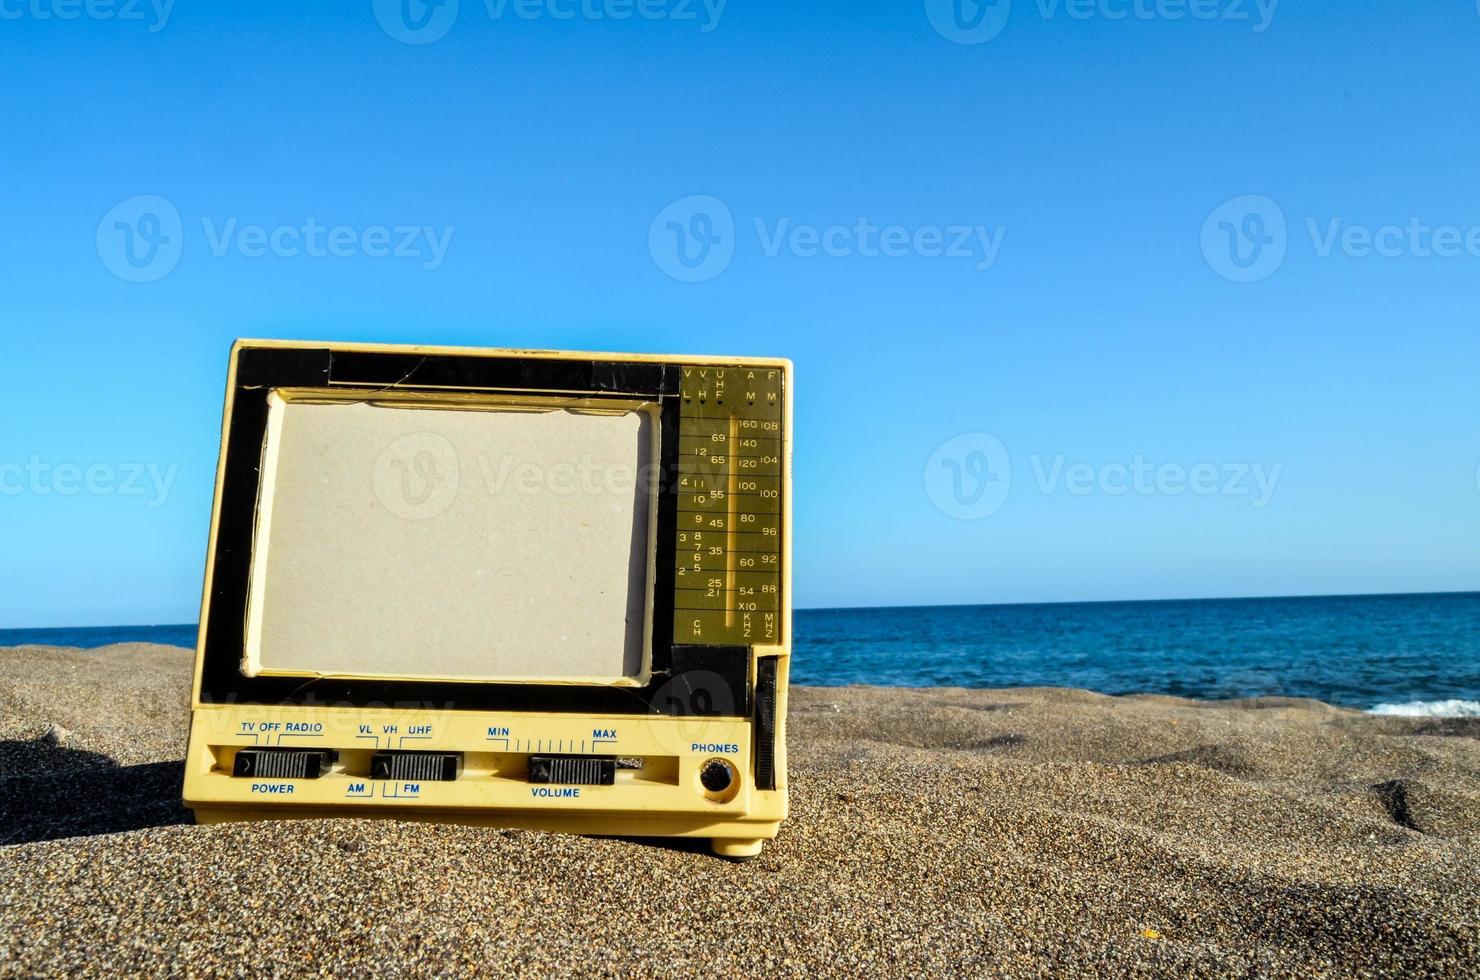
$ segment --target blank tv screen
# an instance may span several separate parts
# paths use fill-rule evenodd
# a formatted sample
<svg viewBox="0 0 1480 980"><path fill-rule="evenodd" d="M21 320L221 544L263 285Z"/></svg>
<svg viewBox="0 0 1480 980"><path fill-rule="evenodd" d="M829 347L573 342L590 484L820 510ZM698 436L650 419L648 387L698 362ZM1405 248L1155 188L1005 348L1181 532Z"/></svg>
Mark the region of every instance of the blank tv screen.
<svg viewBox="0 0 1480 980"><path fill-rule="evenodd" d="M464 403L316 399L272 393L254 546L244 674L606 683L641 683L647 679L646 645L656 500L648 466L656 457L656 427L650 407L634 405L610 409L536 402Z"/></svg>

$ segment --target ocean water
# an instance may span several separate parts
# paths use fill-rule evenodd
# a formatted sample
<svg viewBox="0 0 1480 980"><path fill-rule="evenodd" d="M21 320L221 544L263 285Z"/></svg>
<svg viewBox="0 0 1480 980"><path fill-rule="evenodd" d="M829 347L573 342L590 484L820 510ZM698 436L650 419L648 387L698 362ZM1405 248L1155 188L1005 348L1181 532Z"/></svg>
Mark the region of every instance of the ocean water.
<svg viewBox="0 0 1480 980"><path fill-rule="evenodd" d="M1155 693L1205 699L1274 695L1311 698L1386 714L1480 716L1480 593L1459 594L810 610L796 611L792 681L797 684L997 687L1060 686L1084 688L1110 694ZM142 641L194 647L194 625L0 631L0 646L33 644L97 647L119 642Z"/></svg>
<svg viewBox="0 0 1480 980"><path fill-rule="evenodd" d="M1452 594L933 607L798 611L791 681L801 684L955 685L973 687L1070 686L1111 694L1154 693L1208 699L1273 695L1311 698L1388 714L1480 715L1480 593Z"/></svg>
<svg viewBox="0 0 1480 980"><path fill-rule="evenodd" d="M182 647L195 648L195 624L190 622L188 626L70 626L60 629L0 629L0 647L17 647L34 644L44 647L80 647L84 650L93 650L120 642L159 642L170 647Z"/></svg>
<svg viewBox="0 0 1480 980"><path fill-rule="evenodd" d="M197 625L183 625L95 627L40 629L0 629L0 647L27 645L47 645L91 649L120 643L143 642L194 648L197 640Z"/></svg>

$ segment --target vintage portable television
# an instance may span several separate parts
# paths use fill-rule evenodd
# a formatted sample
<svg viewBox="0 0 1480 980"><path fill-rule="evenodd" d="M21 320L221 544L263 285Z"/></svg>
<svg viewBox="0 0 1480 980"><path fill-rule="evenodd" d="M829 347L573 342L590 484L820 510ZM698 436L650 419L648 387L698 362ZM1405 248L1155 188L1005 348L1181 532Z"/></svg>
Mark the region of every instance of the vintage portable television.
<svg viewBox="0 0 1480 980"><path fill-rule="evenodd" d="M737 858L756 856L787 813L784 725L791 629L790 522L791 366L785 360L242 341L232 351L194 684L184 799L200 821L347 816L447 821L603 835L708 837L716 854Z"/></svg>

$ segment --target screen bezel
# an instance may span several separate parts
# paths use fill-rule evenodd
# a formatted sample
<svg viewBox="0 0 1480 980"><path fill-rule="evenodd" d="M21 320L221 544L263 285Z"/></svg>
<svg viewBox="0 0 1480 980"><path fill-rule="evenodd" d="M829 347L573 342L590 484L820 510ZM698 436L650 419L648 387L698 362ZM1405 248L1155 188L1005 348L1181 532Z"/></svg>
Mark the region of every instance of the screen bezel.
<svg viewBox="0 0 1480 980"><path fill-rule="evenodd" d="M647 628L652 613L657 545L658 482L638 464L634 491L642 491L645 514L642 551L641 642L635 671L626 674L569 676L546 674L461 676L410 669L402 671L329 671L268 667L262 655L263 600L267 589L267 532L279 489L272 478L278 473L275 452L282 449L275 420L291 405L369 404L406 409L506 412L569 411L608 414L641 414L647 417L648 431L647 465L655 470L660 457L661 423L658 403L650 400L626 400L538 394L483 394L342 388L273 388L269 393L268 429L262 452L252 570L247 603L247 640L242 669L245 676L312 677L337 677L362 680L393 680L408 679L462 683L528 683L536 679L558 684L641 686L651 677L651 635ZM430 632L436 624L425 623Z"/></svg>

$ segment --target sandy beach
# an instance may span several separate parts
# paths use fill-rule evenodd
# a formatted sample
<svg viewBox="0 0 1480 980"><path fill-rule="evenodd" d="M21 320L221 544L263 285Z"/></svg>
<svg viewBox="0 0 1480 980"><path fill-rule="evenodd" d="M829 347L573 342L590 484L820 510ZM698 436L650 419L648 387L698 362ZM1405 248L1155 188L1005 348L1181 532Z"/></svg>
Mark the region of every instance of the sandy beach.
<svg viewBox="0 0 1480 980"><path fill-rule="evenodd" d="M149 971L194 974L302 973L691 975L695 973L1114 975L1478 975L1480 960L1480 721L1382 717L1291 699L1206 703L1151 696L1114 698L1073 690L794 688L790 725L792 816L758 861L732 865L693 845L359 820L195 827L178 802L192 654L175 648L134 645L87 651L35 647L0 650L0 975Z"/></svg>

